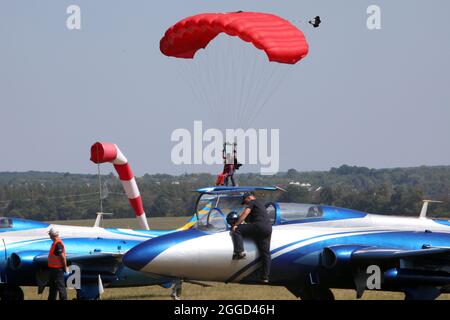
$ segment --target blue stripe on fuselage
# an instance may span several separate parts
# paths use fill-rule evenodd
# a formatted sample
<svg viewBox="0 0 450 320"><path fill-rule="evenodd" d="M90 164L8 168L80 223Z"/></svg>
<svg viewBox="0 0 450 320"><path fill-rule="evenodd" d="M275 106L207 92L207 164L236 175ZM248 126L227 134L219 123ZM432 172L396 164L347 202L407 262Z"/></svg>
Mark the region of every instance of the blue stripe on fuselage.
<svg viewBox="0 0 450 320"><path fill-rule="evenodd" d="M305 272L306 264L307 263L301 259L315 252L320 252L323 248L334 245L351 244L358 244L377 247L397 248L400 250L421 250L423 245L440 246L449 246L450 242L450 234L444 233L408 231L382 232L381 233L373 232L369 234L344 236L315 242L308 245L293 249L273 259L271 279L283 278L288 274L293 277L302 270ZM309 267L316 268L315 264ZM300 268L300 264L304 267Z"/></svg>
<svg viewBox="0 0 450 320"><path fill-rule="evenodd" d="M303 242L323 237L334 235L343 235L341 236L354 234L356 232L360 232L358 231L354 231L350 232L348 231L346 232L340 232L320 235L295 241L285 245L279 247L273 250L271 250L271 255L272 255L284 249L297 244ZM240 270L231 276L226 282L231 282L244 272L261 261L261 257L259 257L248 264ZM379 232L382 230L377 230L379 231L372 231L375 232ZM341 239L343 238L338 238Z"/></svg>
<svg viewBox="0 0 450 320"><path fill-rule="evenodd" d="M207 235L208 233L193 229L182 231L180 231L151 239L151 244L146 241L133 248L124 256L123 261L125 265L135 270L140 270L160 254L167 249L182 242Z"/></svg>
<svg viewBox="0 0 450 320"><path fill-rule="evenodd" d="M177 230L131 230L134 232L127 232L123 230L120 230L116 228L106 228L105 230L112 233L129 236L147 238L145 239L150 239L154 237L156 237L176 231Z"/></svg>

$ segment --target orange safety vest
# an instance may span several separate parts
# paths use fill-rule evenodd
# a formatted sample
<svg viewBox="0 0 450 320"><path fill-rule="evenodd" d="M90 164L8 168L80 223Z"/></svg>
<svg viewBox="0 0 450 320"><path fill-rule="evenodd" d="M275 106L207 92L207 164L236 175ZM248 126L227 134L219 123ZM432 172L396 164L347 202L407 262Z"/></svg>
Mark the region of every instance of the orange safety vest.
<svg viewBox="0 0 450 320"><path fill-rule="evenodd" d="M51 247L48 257L48 267L51 268L63 268L64 266L63 262L61 260L61 256L58 256L54 254L54 250L55 250L57 244L59 243L61 244L63 249L62 256L65 257L66 255L65 248L63 243L61 239L57 239L59 240L54 241Z"/></svg>

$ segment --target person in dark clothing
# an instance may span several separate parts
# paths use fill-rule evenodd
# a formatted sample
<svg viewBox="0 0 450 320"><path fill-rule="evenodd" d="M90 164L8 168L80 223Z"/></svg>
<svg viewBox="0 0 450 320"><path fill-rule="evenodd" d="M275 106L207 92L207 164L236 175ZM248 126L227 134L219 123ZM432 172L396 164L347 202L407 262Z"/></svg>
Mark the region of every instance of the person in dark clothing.
<svg viewBox="0 0 450 320"><path fill-rule="evenodd" d="M316 17L309 21L307 22L310 24L315 28L318 28L321 23L321 21L320 16L316 16Z"/></svg>
<svg viewBox="0 0 450 320"><path fill-rule="evenodd" d="M49 293L48 300L56 300L57 293L59 293L59 300L67 300L67 293L64 278L64 273L68 271L65 248L63 243L59 236L59 232L52 227L48 233L53 242L48 255L49 281Z"/></svg>
<svg viewBox="0 0 450 320"><path fill-rule="evenodd" d="M246 256L243 245L243 238L248 237L254 240L259 251L262 261L262 274L261 281L264 283L268 283L269 279L271 260L270 249L270 245L272 230L272 224L264 204L260 201L251 193L246 192L243 196L243 203L246 207L235 224L232 226L231 235L234 247L233 260L244 259ZM242 224L245 220L246 224Z"/></svg>

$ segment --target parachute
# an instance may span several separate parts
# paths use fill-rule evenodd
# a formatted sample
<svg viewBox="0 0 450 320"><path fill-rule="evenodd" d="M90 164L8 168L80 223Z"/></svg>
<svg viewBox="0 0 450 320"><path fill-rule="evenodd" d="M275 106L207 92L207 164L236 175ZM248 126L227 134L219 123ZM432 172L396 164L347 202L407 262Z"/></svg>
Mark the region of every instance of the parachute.
<svg viewBox="0 0 450 320"><path fill-rule="evenodd" d="M230 12L228 13L204 13L184 18L167 29L160 41L160 50L164 55L174 59L173 65L180 74L179 78L188 84L201 108L196 110L193 105L193 112L201 111L201 117L209 113L210 125L221 130L237 128L250 128L257 117L261 116L266 105L293 67L308 55L309 45L302 31L288 21L273 14L254 12Z"/></svg>
<svg viewBox="0 0 450 320"><path fill-rule="evenodd" d="M91 161L97 164L108 162L113 164L118 174L125 192L134 211L141 227L144 229L148 230L149 228L144 210L140 193L133 173L127 159L119 149L116 144L105 142L97 142L91 146Z"/></svg>
<svg viewBox="0 0 450 320"><path fill-rule="evenodd" d="M160 49L163 54L170 56L181 58L193 58L195 54L199 49L203 49L219 34L223 32L231 36L237 36L244 41L250 42L257 48L265 51L270 61L289 64L294 64L307 55L308 51L308 45L303 33L288 21L272 14L252 12L236 12L232 13L205 13L189 17L180 21L168 29L160 42Z"/></svg>

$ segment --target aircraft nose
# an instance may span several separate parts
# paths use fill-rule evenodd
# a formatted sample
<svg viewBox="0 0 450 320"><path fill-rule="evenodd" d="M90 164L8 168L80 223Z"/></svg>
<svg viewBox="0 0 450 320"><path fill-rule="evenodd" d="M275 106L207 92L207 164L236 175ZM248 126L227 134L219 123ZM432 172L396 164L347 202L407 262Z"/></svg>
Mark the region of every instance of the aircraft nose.
<svg viewBox="0 0 450 320"><path fill-rule="evenodd" d="M205 235L203 232L194 229L192 230L178 231L150 239L141 243L128 251L123 258L124 265L131 269L138 271L142 271L148 265L158 256L166 250L175 245L185 241Z"/></svg>

